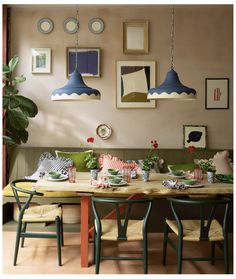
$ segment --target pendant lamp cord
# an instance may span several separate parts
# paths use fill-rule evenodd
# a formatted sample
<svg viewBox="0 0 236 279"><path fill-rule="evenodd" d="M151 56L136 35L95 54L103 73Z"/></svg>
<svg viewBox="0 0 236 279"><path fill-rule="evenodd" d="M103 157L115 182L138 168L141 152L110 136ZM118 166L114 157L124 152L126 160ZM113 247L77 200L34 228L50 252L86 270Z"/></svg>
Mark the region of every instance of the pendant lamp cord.
<svg viewBox="0 0 236 279"><path fill-rule="evenodd" d="M175 69L174 68L174 37L175 33L174 32L174 26L175 28L174 23L175 25L174 18L175 13L174 9L174 5L172 5L172 14L171 29L171 70Z"/></svg>
<svg viewBox="0 0 236 279"><path fill-rule="evenodd" d="M76 57L75 70L77 70L78 55L78 51L79 43L78 44L79 38L78 34L79 26L79 12L78 5L76 5L76 18L77 24L76 39Z"/></svg>

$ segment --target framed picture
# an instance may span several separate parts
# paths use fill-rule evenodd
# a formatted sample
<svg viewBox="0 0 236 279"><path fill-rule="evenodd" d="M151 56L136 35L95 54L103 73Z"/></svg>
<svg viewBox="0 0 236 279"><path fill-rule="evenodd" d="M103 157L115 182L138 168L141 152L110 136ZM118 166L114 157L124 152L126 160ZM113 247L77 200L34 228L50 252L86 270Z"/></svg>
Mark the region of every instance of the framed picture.
<svg viewBox="0 0 236 279"><path fill-rule="evenodd" d="M116 104L117 108L155 108L156 104L155 100L147 100L147 93L150 88L155 87L155 81L156 73L155 71L156 65L155 61L117 61L117 81Z"/></svg>
<svg viewBox="0 0 236 279"><path fill-rule="evenodd" d="M207 146L207 126L201 125L184 125L183 128L183 147L186 148L190 146L193 146L197 148L206 148Z"/></svg>
<svg viewBox="0 0 236 279"><path fill-rule="evenodd" d="M32 73L51 73L51 48L33 48L31 49L32 61Z"/></svg>
<svg viewBox="0 0 236 279"><path fill-rule="evenodd" d="M208 109L229 109L229 79L227 78L206 78L205 81L205 108Z"/></svg>
<svg viewBox="0 0 236 279"><path fill-rule="evenodd" d="M139 54L148 53L149 51L149 21L147 20L131 20L129 21L125 21L123 24L123 49L124 53L130 54L128 53Z"/></svg>
<svg viewBox="0 0 236 279"><path fill-rule="evenodd" d="M100 48L93 48L88 47L84 48L78 48L77 51L77 68L83 77L100 77ZM70 74L75 70L76 64L76 48L74 47L68 47L67 50L67 77L69 78Z"/></svg>

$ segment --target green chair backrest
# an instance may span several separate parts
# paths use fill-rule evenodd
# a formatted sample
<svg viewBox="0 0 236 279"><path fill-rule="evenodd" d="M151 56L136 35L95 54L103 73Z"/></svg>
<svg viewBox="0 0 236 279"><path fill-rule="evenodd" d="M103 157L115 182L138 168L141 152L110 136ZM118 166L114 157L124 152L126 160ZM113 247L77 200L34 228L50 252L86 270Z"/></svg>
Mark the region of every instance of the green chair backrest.
<svg viewBox="0 0 236 279"><path fill-rule="evenodd" d="M40 192L28 190L17 187L17 183L24 182L29 182L33 183L37 182L37 180L29 179L19 179L21 180L16 180L12 181L10 185L11 185L13 193L19 209L19 218L20 220L23 216L24 212L29 206L30 202L32 199L34 195L41 196L43 196L43 193L38 193ZM17 192L21 192L29 195L28 199L24 202L21 201L19 196Z"/></svg>
<svg viewBox="0 0 236 279"><path fill-rule="evenodd" d="M209 241L209 232L212 221L216 215L216 211L222 210L223 216L223 233L225 237L227 230L227 221L229 206L231 202L230 198L221 197L210 199L212 198L198 198L196 199L188 197L181 198L167 198L170 202L171 208L178 226L178 229L181 235L183 234L183 229L181 221L182 220L183 206L185 211L187 210L191 212L196 212L196 209L198 209L198 214L200 222L200 241ZM191 208L187 207L185 206L190 206Z"/></svg>
<svg viewBox="0 0 236 279"><path fill-rule="evenodd" d="M96 229L98 234L100 235L102 231L101 222L101 213L99 209L98 211L97 204L98 203L109 204L113 206L115 208L117 224L117 229L118 233L117 240L127 240L127 230L128 224L131 214L131 209L141 205L142 204L146 204L146 208L145 209L142 213L143 213L142 220L144 221L143 224L143 234L145 234L147 229L147 224L150 213L152 206L152 200L150 199L129 200L125 199L109 198L104 198L92 197L92 207L96 222Z"/></svg>

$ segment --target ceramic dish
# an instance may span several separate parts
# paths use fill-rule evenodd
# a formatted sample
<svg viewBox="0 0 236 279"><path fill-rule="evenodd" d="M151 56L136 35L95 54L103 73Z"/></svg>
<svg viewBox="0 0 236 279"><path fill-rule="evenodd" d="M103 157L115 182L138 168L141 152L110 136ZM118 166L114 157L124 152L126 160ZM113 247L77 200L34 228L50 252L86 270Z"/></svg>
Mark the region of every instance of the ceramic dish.
<svg viewBox="0 0 236 279"><path fill-rule="evenodd" d="M189 185L185 183L184 182L185 187L190 188L197 188L204 187L204 185L199 183L200 184Z"/></svg>
<svg viewBox="0 0 236 279"><path fill-rule="evenodd" d="M123 181L121 181L121 182L117 184L113 183L110 183L111 186L123 186L127 185L127 182Z"/></svg>
<svg viewBox="0 0 236 279"><path fill-rule="evenodd" d="M59 178L53 178L49 175L47 175L46 178L48 181L63 181L69 178L68 177L67 175L61 175L61 177Z"/></svg>
<svg viewBox="0 0 236 279"><path fill-rule="evenodd" d="M171 173L166 174L170 177L175 178L185 178L186 174L185 173L181 175L178 175L178 176L171 174L173 173Z"/></svg>

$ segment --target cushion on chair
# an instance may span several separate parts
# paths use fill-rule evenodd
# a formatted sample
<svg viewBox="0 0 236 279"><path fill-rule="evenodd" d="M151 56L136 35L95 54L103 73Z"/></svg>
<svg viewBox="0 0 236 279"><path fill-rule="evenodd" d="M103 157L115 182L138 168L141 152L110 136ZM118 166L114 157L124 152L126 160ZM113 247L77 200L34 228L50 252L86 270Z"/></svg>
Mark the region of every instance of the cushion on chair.
<svg viewBox="0 0 236 279"><path fill-rule="evenodd" d="M94 152L91 150L87 150L89 151L81 152L71 152L55 151L57 157L61 157L68 158L72 160L77 171L84 172L88 172L89 170L86 166L85 158L90 151L90 153Z"/></svg>
<svg viewBox="0 0 236 279"><path fill-rule="evenodd" d="M118 234L117 225L117 220L106 219L102 219L101 222L102 230L101 239L104 240L108 240L117 241ZM127 234L127 240L129 241L133 241L142 240L143 238L143 231L142 233L143 225L143 220L130 220L128 221ZM96 228L96 219L95 221L95 230Z"/></svg>
<svg viewBox="0 0 236 279"><path fill-rule="evenodd" d="M200 241L200 220L181 220L181 222L183 226L183 240L190 241ZM224 239L223 234L222 226L220 224L216 219L213 219L211 225L209 232L209 240L212 241L221 241ZM176 235L178 235L178 230L177 221L173 220L166 219L166 222Z"/></svg>
<svg viewBox="0 0 236 279"><path fill-rule="evenodd" d="M232 174L233 172L233 170L231 166L229 156L229 152L225 150L225 151L218 152L214 155L213 160L213 162L216 168L216 174Z"/></svg>
<svg viewBox="0 0 236 279"><path fill-rule="evenodd" d="M61 207L58 207L58 205L44 205L40 206L34 206L29 208L25 210L22 222L50 222L55 221L56 216L59 216L61 219L62 212Z"/></svg>
<svg viewBox="0 0 236 279"><path fill-rule="evenodd" d="M47 197L77 197L78 195L74 192L61 191L55 192L39 191L42 193L44 193L44 196L36 196L40 198ZM2 192L3 196L10 196L10 197L14 196L13 193L10 183L5 187L4 188ZM32 190L32 186L33 184L29 182L20 182L16 185L20 188L28 190ZM18 192L18 195L21 197L28 197L29 195L24 193Z"/></svg>

